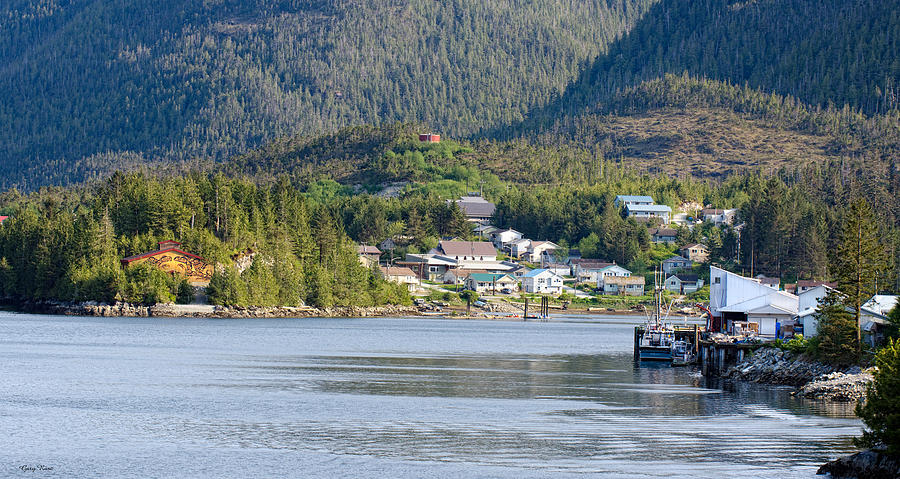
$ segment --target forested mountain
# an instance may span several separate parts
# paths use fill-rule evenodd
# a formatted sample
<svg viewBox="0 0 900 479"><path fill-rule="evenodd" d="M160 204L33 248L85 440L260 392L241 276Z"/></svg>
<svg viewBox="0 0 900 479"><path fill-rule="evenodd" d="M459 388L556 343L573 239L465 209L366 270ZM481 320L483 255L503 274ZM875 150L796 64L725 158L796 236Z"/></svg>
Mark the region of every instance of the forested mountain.
<svg viewBox="0 0 900 479"><path fill-rule="evenodd" d="M900 14L896 1L886 0L662 0L653 6L631 30L579 76L560 98L543 108L535 109L524 126L525 131L534 131L563 115L575 116L642 82L659 78L668 73L717 80L793 97L813 106L846 105L869 114L888 112L900 106ZM490 132L494 135L508 135L510 128L505 126ZM523 131L523 125L514 124L512 130Z"/></svg>
<svg viewBox="0 0 900 479"><path fill-rule="evenodd" d="M0 157L5 173L0 184L30 187L79 180L110 163L135 164L153 159L188 160L197 157L219 159L248 150L283 135L329 132L342 126L387 121L422 121L447 134L467 134L494 124L520 121L528 110L559 95L577 74L644 13L654 0L547 0L531 1L461 0L438 2L431 0L314 1L302 0L165 0L153 2L134 0L10 0L0 5L0 141L4 144Z"/></svg>
<svg viewBox="0 0 900 479"><path fill-rule="evenodd" d="M438 2L427 0L320 1L278 0L159 1L11 0L0 6L0 136L5 147L0 154L4 173L0 186L33 187L100 177L108 170L160 162L179 164L222 160L285 136L316 135L352 125L418 121L447 136L482 138L547 137L546 128L588 114L608 114L624 92L669 73L722 81L788 97L812 107L834 105L876 116L897 109L900 78L900 9L890 0L767 0L736 2L729 0L539 0L535 1L461 0ZM813 143L793 153L816 158L835 151ZM607 156L632 157L632 153L609 150Z"/></svg>

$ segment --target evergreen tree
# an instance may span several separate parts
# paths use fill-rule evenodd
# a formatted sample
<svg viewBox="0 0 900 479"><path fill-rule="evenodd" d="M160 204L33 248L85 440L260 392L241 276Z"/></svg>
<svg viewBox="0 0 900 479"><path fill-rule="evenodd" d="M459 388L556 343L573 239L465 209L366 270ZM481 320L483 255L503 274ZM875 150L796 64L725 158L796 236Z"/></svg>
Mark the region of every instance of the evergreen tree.
<svg viewBox="0 0 900 479"><path fill-rule="evenodd" d="M868 387L866 401L857 404L856 413L866 425L867 429L856 442L860 447L879 448L884 447L888 454L900 458L900 341L891 339L887 345L879 350L875 357L875 362L877 369L874 373L874 380Z"/></svg>
<svg viewBox="0 0 900 479"><path fill-rule="evenodd" d="M853 315L847 311L851 307L845 302L847 297L838 292L830 291L826 297L821 300L816 317L818 324L818 331L815 341L815 351L818 358L828 363L842 366L856 363L860 358L858 346L859 341Z"/></svg>
<svg viewBox="0 0 900 479"><path fill-rule="evenodd" d="M865 199L859 198L851 203L845 215L840 242L834 254L831 269L832 276L837 279L838 289L846 295L847 301L852 308L856 325L857 347L861 347L861 307L877 290L878 277L889 268L884 247L881 243L874 214L870 205Z"/></svg>

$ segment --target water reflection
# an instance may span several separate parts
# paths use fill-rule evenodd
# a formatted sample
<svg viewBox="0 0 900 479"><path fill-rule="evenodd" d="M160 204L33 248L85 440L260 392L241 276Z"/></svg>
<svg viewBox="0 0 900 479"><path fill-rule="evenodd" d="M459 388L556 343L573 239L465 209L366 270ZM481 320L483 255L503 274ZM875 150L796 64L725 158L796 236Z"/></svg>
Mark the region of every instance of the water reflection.
<svg viewBox="0 0 900 479"><path fill-rule="evenodd" d="M9 333L0 343L0 430L17 430L16 447L4 457L13 463L27 463L55 451L56 465L73 477L96 476L90 465L107 461L109 456L129 457L131 470L111 470L112 476L157 477L165 476L218 477L282 476L537 477L593 474L615 477L808 477L822 461L852 449L848 437L859 433L859 423L846 406L828 406L790 396L790 390L704 379L692 368L672 368L665 364L637 367L631 357L631 325L627 321L603 322L512 323L421 320L252 320L230 321L0 318L0 328Z"/></svg>

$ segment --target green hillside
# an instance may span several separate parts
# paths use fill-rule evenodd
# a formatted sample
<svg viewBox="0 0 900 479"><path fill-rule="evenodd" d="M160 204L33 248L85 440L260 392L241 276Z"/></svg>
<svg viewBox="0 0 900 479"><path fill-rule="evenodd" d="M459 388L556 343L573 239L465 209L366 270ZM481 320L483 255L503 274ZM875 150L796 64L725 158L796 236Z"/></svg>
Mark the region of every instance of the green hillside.
<svg viewBox="0 0 900 479"><path fill-rule="evenodd" d="M520 121L529 110L559 96L573 79L646 11L654 0L529 1L467 0L440 2L426 0L322 1L279 0L143 1L12 0L0 6L0 138L5 146L0 155L6 174L0 185L38 186L84 179L100 167L122 161L125 165L155 160L220 159L246 151L283 135L322 133L348 125L400 121L421 121L446 134L465 134L497 124Z"/></svg>

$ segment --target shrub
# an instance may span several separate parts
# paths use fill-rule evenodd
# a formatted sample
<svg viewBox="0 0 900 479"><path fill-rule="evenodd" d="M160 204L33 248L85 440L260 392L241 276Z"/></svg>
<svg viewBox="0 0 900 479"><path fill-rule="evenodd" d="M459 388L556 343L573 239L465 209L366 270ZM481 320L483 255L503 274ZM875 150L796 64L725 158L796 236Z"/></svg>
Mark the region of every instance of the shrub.
<svg viewBox="0 0 900 479"><path fill-rule="evenodd" d="M855 442L862 447L885 447L889 455L900 456L900 342L892 339L876 355L875 359L877 370L874 374L874 381L868 386L866 403L857 404L856 413L864 422L868 428L861 438L857 438Z"/></svg>
<svg viewBox="0 0 900 479"><path fill-rule="evenodd" d="M800 354L808 352L810 348L810 341L803 337L801 333L791 339L786 341L778 338L775 342L775 346L783 350L789 351L798 354Z"/></svg>

